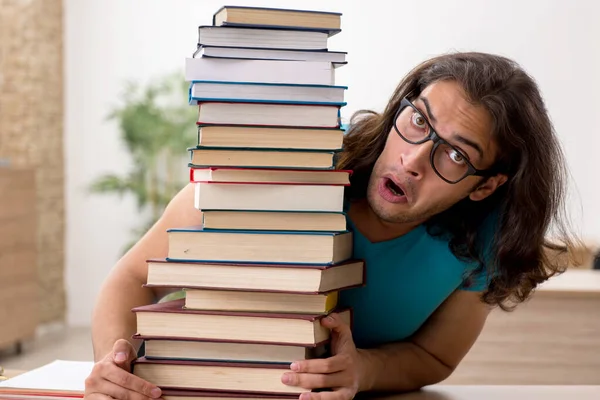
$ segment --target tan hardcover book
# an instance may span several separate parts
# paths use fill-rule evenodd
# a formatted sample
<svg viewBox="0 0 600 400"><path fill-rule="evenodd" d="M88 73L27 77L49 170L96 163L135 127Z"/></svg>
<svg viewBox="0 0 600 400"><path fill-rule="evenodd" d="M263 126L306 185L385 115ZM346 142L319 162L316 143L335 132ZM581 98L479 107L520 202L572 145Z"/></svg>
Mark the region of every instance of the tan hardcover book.
<svg viewBox="0 0 600 400"><path fill-rule="evenodd" d="M190 182L218 182L241 183L263 183L286 184L294 183L299 184L308 184L341 185L348 186L350 183L350 176L352 171L348 170L298 169L272 168L242 168L234 167L196 166L192 164L190 170Z"/></svg>
<svg viewBox="0 0 600 400"><path fill-rule="evenodd" d="M137 328L137 334L144 336L151 336L169 339L179 338L258 343L270 343L289 344L305 346L317 345L330 339L330 331L321 325L321 319L326 316L322 314L231 312L196 310L189 310L184 307L184 298L171 301L138 307L131 310L136 314ZM351 309L336 310L349 325L351 321Z"/></svg>
<svg viewBox="0 0 600 400"><path fill-rule="evenodd" d="M261 26L284 27L292 29L308 29L321 30L327 32L331 35L341 31L341 13L312 10L305 10L261 7L237 6L228 6L221 7L213 16L213 24L216 26Z"/></svg>
<svg viewBox="0 0 600 400"><path fill-rule="evenodd" d="M321 264L328 264L339 263L350 259L352 255L353 236L351 231L341 232L251 231L241 231L205 230L201 227L174 228L168 229L168 259L176 261L201 261L234 262Z"/></svg>
<svg viewBox="0 0 600 400"><path fill-rule="evenodd" d="M300 151L277 149L263 149L224 148L204 147L197 147L189 149L191 153L191 164L197 166L232 167L259 167L296 168L329 169L333 168L334 162L334 152L324 151Z"/></svg>
<svg viewBox="0 0 600 400"><path fill-rule="evenodd" d="M341 150L343 142L344 134L343 129L333 128L319 129L315 128L254 126L216 125L203 125L198 127L198 145L206 147L237 147L267 149L265 148L282 149L329 150Z"/></svg>
<svg viewBox="0 0 600 400"><path fill-rule="evenodd" d="M184 390L178 390L167 389L163 390L161 398L164 400L239 400L243 399L256 400L296 400L299 396L296 394L290 395L280 394L276 395L272 394L261 394L237 392L216 392L206 391Z"/></svg>
<svg viewBox="0 0 600 400"><path fill-rule="evenodd" d="M277 394L292 394L306 392L304 388L286 385L281 382L281 377L285 372L290 370L288 364L262 363L206 362L200 361L152 360L142 357L132 363L133 374L162 388L168 389L222 391L252 393Z"/></svg>
<svg viewBox="0 0 600 400"><path fill-rule="evenodd" d="M145 357L149 359L175 359L182 360L215 361L258 362L289 363L299 360L321 358L329 355L329 341L318 345L304 346L299 346L283 344L260 344L241 342L229 342L206 340L172 339L157 338L146 336L134 335L134 339L144 340L145 346Z"/></svg>
<svg viewBox="0 0 600 400"><path fill-rule="evenodd" d="M186 309L230 311L265 312L291 312L311 314L327 314L337 306L339 292L335 291L326 293L310 294L288 293L257 291L223 290L207 289L185 289L185 305Z"/></svg>
<svg viewBox="0 0 600 400"><path fill-rule="evenodd" d="M329 291L346 289L363 285L365 278L365 264L363 260L352 259L342 263L327 265L313 265L279 264L271 263L265 264L203 262L183 262L169 261L165 259L148 259L147 287L195 288L204 289L208 288L299 293L324 293Z"/></svg>
<svg viewBox="0 0 600 400"><path fill-rule="evenodd" d="M204 210L202 213L202 226L206 229L235 230L271 230L294 231L320 231L339 232L347 230L346 214L342 212L308 212L274 211L230 210Z"/></svg>

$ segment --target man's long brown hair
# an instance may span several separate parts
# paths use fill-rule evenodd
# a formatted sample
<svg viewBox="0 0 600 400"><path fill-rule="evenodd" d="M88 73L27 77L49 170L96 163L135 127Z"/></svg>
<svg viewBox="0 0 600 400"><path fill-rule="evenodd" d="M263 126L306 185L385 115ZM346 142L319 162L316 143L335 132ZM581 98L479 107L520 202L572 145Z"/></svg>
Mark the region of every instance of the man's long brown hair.
<svg viewBox="0 0 600 400"><path fill-rule="evenodd" d="M344 141L344 149L337 157L337 168L354 170L347 195L350 200L365 198L371 171L385 144L387 136L393 126L395 114L403 98L415 99L425 87L437 81L450 80L458 82L465 91L469 101L484 106L493 119L492 134L499 150L495 166L508 176L508 181L483 201L471 201L468 197L427 221L429 234L448 236L451 252L460 259L474 261L479 265L473 275L486 269L492 278L481 299L488 304L497 305L506 310L527 299L537 285L565 268L564 257L555 257L570 248L572 241L569 235L562 205L565 195L566 170L564 157L538 88L534 80L513 61L504 57L483 53L471 52L446 54L429 60L416 67L401 81L382 114L367 110L361 110L352 116ZM491 265L483 266L482 223L492 212L497 213L498 219L492 243ZM552 242L547 237L550 226L554 230Z"/></svg>

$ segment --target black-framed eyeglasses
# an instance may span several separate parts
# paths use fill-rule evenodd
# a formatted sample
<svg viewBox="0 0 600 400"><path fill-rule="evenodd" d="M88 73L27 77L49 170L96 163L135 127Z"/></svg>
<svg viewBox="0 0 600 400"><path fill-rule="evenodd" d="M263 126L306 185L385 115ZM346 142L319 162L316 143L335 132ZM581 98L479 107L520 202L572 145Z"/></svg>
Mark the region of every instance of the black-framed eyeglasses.
<svg viewBox="0 0 600 400"><path fill-rule="evenodd" d="M407 98L403 98L394 120L394 127L399 136L408 143L417 145L432 140L433 144L430 154L430 162L433 169L438 176L449 184L456 184L470 175L488 177L498 174L497 168L492 168L481 170L474 167L464 153L440 137L420 110L417 109Z"/></svg>

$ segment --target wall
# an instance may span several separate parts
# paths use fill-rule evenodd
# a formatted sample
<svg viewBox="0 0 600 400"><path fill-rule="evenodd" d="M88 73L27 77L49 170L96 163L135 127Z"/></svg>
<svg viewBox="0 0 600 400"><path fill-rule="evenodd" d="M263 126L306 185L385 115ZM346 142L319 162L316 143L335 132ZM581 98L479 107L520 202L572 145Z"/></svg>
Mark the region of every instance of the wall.
<svg viewBox="0 0 600 400"><path fill-rule="evenodd" d="M600 187L587 182L597 181L595 165L597 149L600 144L600 120L593 118L600 106L600 79L596 73L600 68L600 51L595 40L600 36L598 21L600 4L586 0L572 1L518 1L434 0L426 2L350 1L305 1L286 1L285 7L326 9L343 12L343 32L331 39L330 49L348 51L349 64L338 70L338 83L349 85L343 116L347 117L358 108L382 109L398 81L414 65L430 56L453 50L479 50L507 55L518 61L538 80L570 163L573 197L568 203L576 225L587 237L600 238ZM69 321L74 324L88 324L94 300L102 281L119 256L119 250L140 218L130 198L87 196L84 191L85 185L93 178L106 172L125 173L130 163L119 139L116 127L104 119L112 105L117 103L125 81L132 78L143 82L174 70L183 70L184 61L195 49L198 25L210 24L212 13L225 3L216 1L180 0L176 2L156 0L66 0L66 80L67 106L66 122L67 186L67 285L69 297ZM248 1L227 4L282 6L280 1Z"/></svg>
<svg viewBox="0 0 600 400"><path fill-rule="evenodd" d="M37 235L39 294L41 300L39 314L42 322L60 321L64 319L66 310L64 279L65 256L64 224L65 214L64 208L63 99L63 17L61 0L36 0L28 1L4 0L0 3L0 159L14 168L35 169L37 223L39 227Z"/></svg>

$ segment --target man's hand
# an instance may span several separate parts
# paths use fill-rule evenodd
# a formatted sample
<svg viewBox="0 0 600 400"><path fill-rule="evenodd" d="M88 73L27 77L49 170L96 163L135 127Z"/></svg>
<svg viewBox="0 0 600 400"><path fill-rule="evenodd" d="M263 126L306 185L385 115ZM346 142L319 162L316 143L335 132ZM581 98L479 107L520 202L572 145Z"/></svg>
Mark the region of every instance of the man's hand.
<svg viewBox="0 0 600 400"><path fill-rule="evenodd" d="M334 313L320 321L322 325L332 330L332 357L321 359L303 360L292 363L290 368L294 372L286 372L282 377L282 382L290 386L296 386L308 389L333 389L330 391L301 393L300 400L350 400L357 394L359 390L363 390L365 376L365 356L354 344L350 327L342 321L338 315Z"/></svg>
<svg viewBox="0 0 600 400"><path fill-rule="evenodd" d="M127 341L122 339L117 341L113 347L113 350L100 361L94 365L91 373L86 379L84 397L87 400L110 400L114 399L123 400L141 400L158 399L161 395L161 390L156 386L130 373L131 362L136 359L136 353L134 347Z"/></svg>

